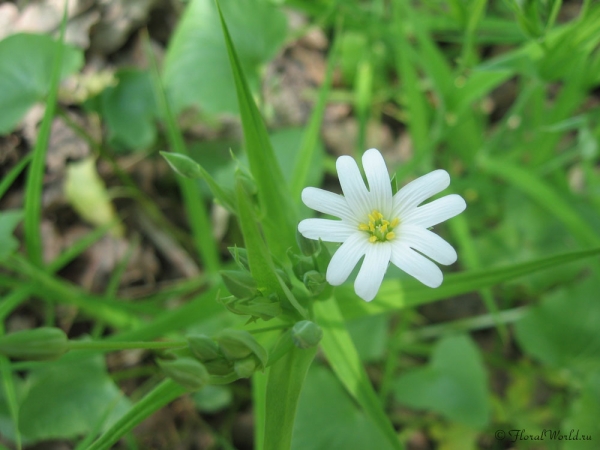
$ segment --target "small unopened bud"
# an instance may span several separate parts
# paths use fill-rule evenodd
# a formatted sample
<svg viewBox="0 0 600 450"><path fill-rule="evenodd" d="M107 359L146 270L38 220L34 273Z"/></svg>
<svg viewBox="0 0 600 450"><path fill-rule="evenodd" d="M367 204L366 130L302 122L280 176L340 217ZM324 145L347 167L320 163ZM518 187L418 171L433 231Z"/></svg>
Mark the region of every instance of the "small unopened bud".
<svg viewBox="0 0 600 450"><path fill-rule="evenodd" d="M292 269L294 274L298 280L303 281L304 275L307 272L315 269L312 259L310 257L300 256L294 253L289 249L287 254L292 264Z"/></svg>
<svg viewBox="0 0 600 450"><path fill-rule="evenodd" d="M183 357L173 360L159 360L158 363L165 374L179 384L189 390L198 390L208 383L210 376L204 365L195 359Z"/></svg>
<svg viewBox="0 0 600 450"><path fill-rule="evenodd" d="M313 270L308 272L304 276L303 281L308 290L314 295L320 294L325 288L327 284L325 277L320 273Z"/></svg>
<svg viewBox="0 0 600 450"><path fill-rule="evenodd" d="M256 356L263 366L266 364L267 354L265 350L256 340L251 334L244 330L226 329L218 334L215 339L219 344L221 350L225 357L231 360L236 360L243 359L253 354Z"/></svg>
<svg viewBox="0 0 600 450"><path fill-rule="evenodd" d="M202 170L199 164L189 157L181 153L165 152L160 152L161 156L163 156L173 170L178 174L186 178L195 179L203 178Z"/></svg>
<svg viewBox="0 0 600 450"><path fill-rule="evenodd" d="M228 270L222 270L220 274L225 285L231 294L238 298L252 297L257 294L257 288L256 283L249 272Z"/></svg>
<svg viewBox="0 0 600 450"><path fill-rule="evenodd" d="M210 374L221 376L228 375L233 372L233 363L223 358L220 359L217 359L206 362L204 364Z"/></svg>
<svg viewBox="0 0 600 450"><path fill-rule="evenodd" d="M43 327L35 329L26 330L13 333L0 337L0 353L8 357L27 360L50 360L58 358L68 351L69 347L68 339L65 333L59 328Z"/></svg>
<svg viewBox="0 0 600 450"><path fill-rule="evenodd" d="M192 335L187 337L189 347L193 355L197 358L202 361L210 361L222 357L218 346L214 340L205 335L197 334L199 335Z"/></svg>
<svg viewBox="0 0 600 450"><path fill-rule="evenodd" d="M313 322L306 320L296 322L292 329L292 339L297 348L304 349L311 348L317 346L323 336L322 329L318 325Z"/></svg>
<svg viewBox="0 0 600 450"><path fill-rule="evenodd" d="M235 361L234 366L234 370L237 375L241 378L248 378L253 375L257 368L257 362L255 356L250 356L240 360Z"/></svg>
<svg viewBox="0 0 600 450"><path fill-rule="evenodd" d="M321 246L320 242L316 240L306 238L298 231L296 231L296 239L299 247L302 252L305 256L311 256L315 254L320 250Z"/></svg>

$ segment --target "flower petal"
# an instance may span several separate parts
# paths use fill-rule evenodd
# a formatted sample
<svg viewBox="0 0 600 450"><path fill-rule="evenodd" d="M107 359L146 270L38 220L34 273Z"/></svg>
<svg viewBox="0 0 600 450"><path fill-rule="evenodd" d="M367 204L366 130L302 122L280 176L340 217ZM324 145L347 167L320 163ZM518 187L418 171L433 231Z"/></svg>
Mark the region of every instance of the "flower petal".
<svg viewBox="0 0 600 450"><path fill-rule="evenodd" d="M321 239L327 242L343 242L351 236L352 234L357 232L356 228L342 221L316 218L302 220L298 225L298 229L303 236L309 239Z"/></svg>
<svg viewBox="0 0 600 450"><path fill-rule="evenodd" d="M422 283L429 287L435 288L441 285L443 278L442 272L437 265L422 255L419 254L400 241L394 241L392 247L391 262L405 272L415 278Z"/></svg>
<svg viewBox="0 0 600 450"><path fill-rule="evenodd" d="M441 264L448 265L453 264L457 259L457 254L454 248L447 242L439 236L425 228L409 224L403 224L398 228L397 239L408 246Z"/></svg>
<svg viewBox="0 0 600 450"><path fill-rule="evenodd" d="M450 183L450 178L448 173L444 170L439 169L429 173L416 179L406 185L395 194L393 198L393 217L400 217L413 209L427 199L447 188Z"/></svg>
<svg viewBox="0 0 600 450"><path fill-rule="evenodd" d="M336 162L337 171L340 183L347 202L359 222L364 221L373 208L370 203L369 194L363 180L355 160L349 156L344 155L338 158Z"/></svg>
<svg viewBox="0 0 600 450"><path fill-rule="evenodd" d="M392 244L387 243L378 243L369 245L366 252L364 261L358 274L354 285L356 294L366 301L371 301L376 295L380 287L389 263L392 251Z"/></svg>
<svg viewBox="0 0 600 450"><path fill-rule="evenodd" d="M373 148L368 150L364 153L362 158L363 166L367 179L373 208L379 210L386 218L392 213L392 192L389 174L384 160L381 154L378 150Z"/></svg>
<svg viewBox="0 0 600 450"><path fill-rule="evenodd" d="M425 205L414 209L400 219L404 223L420 226L426 228L436 225L457 215L466 209L466 202L462 197L456 194L451 194L438 199Z"/></svg>
<svg viewBox="0 0 600 450"><path fill-rule="evenodd" d="M345 220L353 225L358 225L358 222L354 216L346 200L343 196L322 189L311 187L307 187L302 192L302 200L306 206L317 211L337 217Z"/></svg>
<svg viewBox="0 0 600 450"><path fill-rule="evenodd" d="M336 286L342 284L348 277L360 259L365 253L368 247L373 244L368 242L367 234L362 232L356 232L347 239L338 249L333 256L327 268L326 279L330 284Z"/></svg>

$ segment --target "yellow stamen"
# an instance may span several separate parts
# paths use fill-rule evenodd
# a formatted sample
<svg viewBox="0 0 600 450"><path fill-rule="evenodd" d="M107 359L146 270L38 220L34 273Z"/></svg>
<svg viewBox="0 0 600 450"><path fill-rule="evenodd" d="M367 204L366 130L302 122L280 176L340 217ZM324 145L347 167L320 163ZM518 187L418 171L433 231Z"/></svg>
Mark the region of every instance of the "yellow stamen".
<svg viewBox="0 0 600 450"><path fill-rule="evenodd" d="M373 235L369 238L369 242L374 243L377 241L377 236Z"/></svg>
<svg viewBox="0 0 600 450"><path fill-rule="evenodd" d="M395 234L393 230L400 222L398 218L395 218L390 221L385 219L382 213L374 209L368 216L368 223L361 223L357 226L359 230L368 232L370 234L369 239L370 243L384 242L395 238Z"/></svg>
<svg viewBox="0 0 600 450"><path fill-rule="evenodd" d="M399 219L398 218L394 218L391 223L390 226L392 228L396 227L399 223Z"/></svg>
<svg viewBox="0 0 600 450"><path fill-rule="evenodd" d="M395 233L394 232L390 232L385 235L386 240L391 240L395 237Z"/></svg>
<svg viewBox="0 0 600 450"><path fill-rule="evenodd" d="M359 229L363 231L369 231L370 229L369 225L365 224L359 224Z"/></svg>

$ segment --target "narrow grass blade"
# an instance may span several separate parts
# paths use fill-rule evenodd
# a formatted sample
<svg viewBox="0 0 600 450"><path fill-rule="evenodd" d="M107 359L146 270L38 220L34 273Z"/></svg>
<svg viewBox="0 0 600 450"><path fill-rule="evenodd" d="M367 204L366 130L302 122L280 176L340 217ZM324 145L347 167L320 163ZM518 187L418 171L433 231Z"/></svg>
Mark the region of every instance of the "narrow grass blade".
<svg viewBox="0 0 600 450"><path fill-rule="evenodd" d="M344 302L343 313L347 320L374 314L379 314L416 306L486 288L545 269L565 264L594 256L600 255L600 247L590 250L571 252L518 264L490 269L471 270L446 276L442 286L433 290L413 279L402 283L396 280L385 280L375 300L370 303L355 301ZM337 289L335 294L337 298L342 299L355 296L352 290L352 286L345 286Z"/></svg>
<svg viewBox="0 0 600 450"><path fill-rule="evenodd" d="M291 445L293 426L300 394L306 375L316 353L316 348L302 350L294 347L291 351L287 352L282 358L269 369L266 391L266 410L264 442L263 450L288 450Z"/></svg>
<svg viewBox="0 0 600 450"><path fill-rule="evenodd" d="M24 229L25 245L29 258L34 264L39 266L43 265L42 254L42 246L40 225L41 221L41 201L46 153L56 107L64 49L64 40L67 18L67 8L68 2L65 2L61 26L50 84L44 115L33 152L32 160L28 171L25 194L25 208Z"/></svg>
<svg viewBox="0 0 600 450"><path fill-rule="evenodd" d="M28 155L19 161L0 181L0 200L8 190L14 181L31 160L32 158L32 154L28 154Z"/></svg>
<svg viewBox="0 0 600 450"><path fill-rule="evenodd" d="M549 185L531 171L509 162L482 156L479 162L484 171L491 175L497 176L520 190L562 222L565 226L582 245L589 246L600 246L600 234L595 230Z"/></svg>
<svg viewBox="0 0 600 450"><path fill-rule="evenodd" d="M266 408L267 373L255 372L252 378L252 399L254 422L254 448L259 449L264 448L265 436Z"/></svg>
<svg viewBox="0 0 600 450"><path fill-rule="evenodd" d="M393 448L402 449L403 447L375 392L344 323L344 318L334 298L327 299L329 300L314 302L314 310L315 318L323 330L322 348L334 372L346 389L362 408L367 416L371 418L374 424L378 426Z"/></svg>
<svg viewBox="0 0 600 450"><path fill-rule="evenodd" d="M89 450L109 450L118 440L153 413L177 398L184 394L186 390L171 380L165 380L155 388L136 404L97 440L86 449Z"/></svg>
<svg viewBox="0 0 600 450"><path fill-rule="evenodd" d="M198 253L205 265L208 272L214 274L220 269L219 256L216 242L213 237L209 217L200 195L197 182L186 178L176 177L182 194L190 228L192 232ZM147 56L151 63L151 72L160 111L166 123L169 144L176 153L188 155L188 151L171 109L163 86L161 82L155 58L146 35L145 44Z"/></svg>
<svg viewBox="0 0 600 450"><path fill-rule="evenodd" d="M267 241L270 249L277 257L284 260L287 249L295 244L296 213L290 200L290 196L280 168L277 162L264 122L256 105L245 77L221 10L217 1L217 6L235 83L244 134L245 147L248 157L251 172L257 185L258 195L264 214L263 224Z"/></svg>

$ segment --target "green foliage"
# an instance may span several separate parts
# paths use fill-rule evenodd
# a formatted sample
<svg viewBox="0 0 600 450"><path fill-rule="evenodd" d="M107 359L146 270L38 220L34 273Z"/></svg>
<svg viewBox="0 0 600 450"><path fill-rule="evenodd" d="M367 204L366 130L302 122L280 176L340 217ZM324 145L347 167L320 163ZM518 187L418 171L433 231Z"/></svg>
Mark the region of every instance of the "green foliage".
<svg viewBox="0 0 600 450"><path fill-rule="evenodd" d="M219 14L213 0L191 0L188 5L184 15L171 40L165 62L164 75L165 85L173 104L175 111L181 111L184 107L196 106L208 113L238 112L238 106L225 42L219 21ZM283 13L264 0L226 0L220 4L231 31L231 36L239 57L240 66L254 87L258 84L258 69L273 56L286 37L286 21Z"/></svg>
<svg viewBox="0 0 600 450"><path fill-rule="evenodd" d="M395 381L394 392L396 399L400 402L413 408L431 410L444 415L447 419L460 422L474 428L484 428L490 420L490 404L488 398L488 386L485 368L478 350L474 343L468 337L462 336L443 338L435 347L429 365L422 368L415 369L402 375Z"/></svg>
<svg viewBox="0 0 600 450"><path fill-rule="evenodd" d="M44 100L50 90L53 64L57 57L60 44L47 35L21 34L16 34L0 40L0 103L2 107L0 114L0 134L8 133L14 128L27 111L31 107L37 102ZM79 70L83 63L83 56L82 52L71 47L65 47L64 53L60 69L60 79Z"/></svg>
<svg viewBox="0 0 600 450"><path fill-rule="evenodd" d="M19 210L14 210L10 211L6 211L0 212L0 241L2 244L0 247L0 261L5 259L19 248L19 242L13 235L13 233L18 224L22 221L23 216L23 212Z"/></svg>

